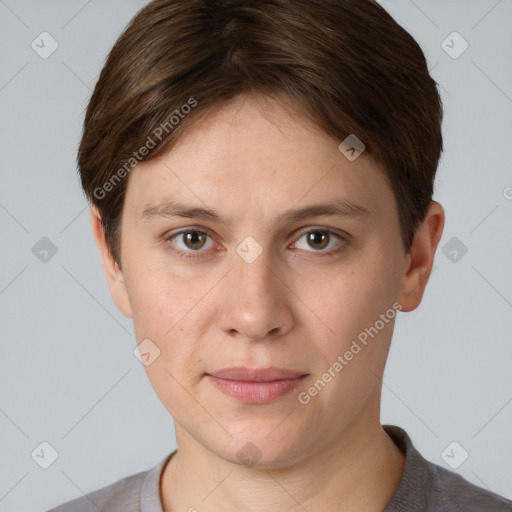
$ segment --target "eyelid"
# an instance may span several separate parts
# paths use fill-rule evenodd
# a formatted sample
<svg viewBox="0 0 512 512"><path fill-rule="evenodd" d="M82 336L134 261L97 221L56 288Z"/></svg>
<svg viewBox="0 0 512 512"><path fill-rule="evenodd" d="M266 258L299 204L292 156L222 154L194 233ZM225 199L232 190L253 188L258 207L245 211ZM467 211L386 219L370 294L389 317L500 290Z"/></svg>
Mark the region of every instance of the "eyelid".
<svg viewBox="0 0 512 512"><path fill-rule="evenodd" d="M304 235L304 234L316 231L320 231L335 235L341 239L349 240L349 235L345 232L337 229L326 226L316 226L312 225L314 226L309 226L302 228L298 230L300 236Z"/></svg>

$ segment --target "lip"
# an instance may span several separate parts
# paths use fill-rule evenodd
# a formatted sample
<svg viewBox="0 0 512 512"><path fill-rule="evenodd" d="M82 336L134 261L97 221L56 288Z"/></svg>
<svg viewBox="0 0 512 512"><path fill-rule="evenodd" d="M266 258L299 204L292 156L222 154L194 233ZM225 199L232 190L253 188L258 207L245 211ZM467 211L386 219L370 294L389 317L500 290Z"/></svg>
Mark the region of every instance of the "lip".
<svg viewBox="0 0 512 512"><path fill-rule="evenodd" d="M244 367L231 367L214 371L208 374L222 379L249 382L268 382L277 380L294 379L306 375L302 372L277 367L261 368L252 369Z"/></svg>
<svg viewBox="0 0 512 512"><path fill-rule="evenodd" d="M241 402L248 404L261 404L271 402L289 393L297 387L307 375L300 372L276 367L260 369L251 369L243 367L233 367L215 371L210 374L206 374L209 380L217 389Z"/></svg>

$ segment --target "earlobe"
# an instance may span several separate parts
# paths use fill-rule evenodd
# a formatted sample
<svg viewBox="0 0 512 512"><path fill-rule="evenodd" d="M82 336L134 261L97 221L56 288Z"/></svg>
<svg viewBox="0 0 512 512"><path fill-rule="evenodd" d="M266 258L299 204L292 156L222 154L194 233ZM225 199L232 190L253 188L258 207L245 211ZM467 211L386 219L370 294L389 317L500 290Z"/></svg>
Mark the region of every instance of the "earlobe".
<svg viewBox="0 0 512 512"><path fill-rule="evenodd" d="M407 257L406 273L403 275L400 290L398 301L402 306L402 311L411 311L417 308L421 302L424 292L432 270L435 253L443 232L445 217L443 208L439 203L432 201L428 209L424 220L418 227L414 239Z"/></svg>
<svg viewBox="0 0 512 512"><path fill-rule="evenodd" d="M124 274L119 265L114 259L106 242L104 230L102 225L100 213L95 205L90 205L90 212L93 235L99 250L107 280L108 285L113 299L118 309L127 317L133 318Z"/></svg>

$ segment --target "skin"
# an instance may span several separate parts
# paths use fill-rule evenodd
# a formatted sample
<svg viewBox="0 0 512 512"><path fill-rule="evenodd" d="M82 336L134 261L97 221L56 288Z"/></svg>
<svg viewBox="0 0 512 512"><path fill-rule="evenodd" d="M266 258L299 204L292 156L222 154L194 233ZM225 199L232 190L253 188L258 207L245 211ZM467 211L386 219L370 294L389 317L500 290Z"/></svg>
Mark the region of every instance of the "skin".
<svg viewBox="0 0 512 512"><path fill-rule="evenodd" d="M399 485L405 458L380 425L381 382L395 321L391 321L307 404L300 404L297 394L311 387L364 330L398 302L402 311L413 311L421 302L444 225L444 209L433 201L408 253L401 242L395 198L378 163L365 153L351 163L338 149L339 142L322 133L302 115L253 95L234 100L193 124L165 155L136 167L130 174L124 205L121 236L121 266L113 261L106 245L97 210L91 207L92 225L113 299L121 312L134 321L137 344L148 338L160 349L160 356L145 369L156 394L174 419L178 451L166 466L160 483L164 511L237 511L302 510L343 511L382 511ZM267 404L244 404L216 389L205 375L219 369L238 365L254 368L274 366L297 370L309 375L296 390ZM355 202L370 210L368 217L315 216L287 225L277 218L292 209L339 199ZM170 198L199 207L209 206L233 223L182 217L141 219L143 209ZM331 230L347 237L345 242L331 235L326 248L318 241L311 246L301 229ZM258 258L249 264L235 250L250 235L263 249ZM236 453L249 441L257 447L261 457L253 467L242 464ZM165 240L183 228L201 229L211 235L187 245L183 235ZM196 255L189 259L172 251L173 247Z"/></svg>

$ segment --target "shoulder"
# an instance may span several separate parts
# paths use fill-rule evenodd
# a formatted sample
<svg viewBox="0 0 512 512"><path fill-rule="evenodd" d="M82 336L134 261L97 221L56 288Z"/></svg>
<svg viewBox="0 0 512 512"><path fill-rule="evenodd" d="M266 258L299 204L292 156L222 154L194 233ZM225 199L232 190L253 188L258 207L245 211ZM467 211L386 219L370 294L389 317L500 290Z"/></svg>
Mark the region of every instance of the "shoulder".
<svg viewBox="0 0 512 512"><path fill-rule="evenodd" d="M433 489L435 489L439 510L454 511L464 510L469 512L473 511L500 512L512 512L512 501L506 499L486 489L477 486L464 479L461 475L435 464L428 462L433 481Z"/></svg>
<svg viewBox="0 0 512 512"><path fill-rule="evenodd" d="M149 470L125 477L111 484L80 497L64 503L47 512L98 512L98 510L106 512L140 512L141 508L141 496L142 486L146 478L151 470Z"/></svg>
<svg viewBox="0 0 512 512"><path fill-rule="evenodd" d="M406 458L404 470L399 486L384 512L460 512L512 512L512 502L486 489L481 488L471 483L460 475L425 459L414 446L410 438L404 430L399 427L391 425L383 425L384 429L404 454Z"/></svg>

